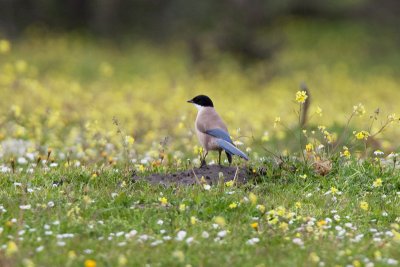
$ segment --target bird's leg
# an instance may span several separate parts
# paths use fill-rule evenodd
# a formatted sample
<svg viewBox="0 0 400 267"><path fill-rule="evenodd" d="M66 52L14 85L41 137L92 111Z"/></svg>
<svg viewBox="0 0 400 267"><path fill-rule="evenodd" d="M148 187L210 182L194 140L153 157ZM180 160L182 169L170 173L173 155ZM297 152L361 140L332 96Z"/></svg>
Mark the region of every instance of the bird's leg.
<svg viewBox="0 0 400 267"><path fill-rule="evenodd" d="M219 152L218 166L219 165L221 165L221 156L222 150L217 151Z"/></svg>
<svg viewBox="0 0 400 267"><path fill-rule="evenodd" d="M205 159L208 154L208 151L206 151L206 152L201 160L201 164L200 168L201 168L207 165Z"/></svg>

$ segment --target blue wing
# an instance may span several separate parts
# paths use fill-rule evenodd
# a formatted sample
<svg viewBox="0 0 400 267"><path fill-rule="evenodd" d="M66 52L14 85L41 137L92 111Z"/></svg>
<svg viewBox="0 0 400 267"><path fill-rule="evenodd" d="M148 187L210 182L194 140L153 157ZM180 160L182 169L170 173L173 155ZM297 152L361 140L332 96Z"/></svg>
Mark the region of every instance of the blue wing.
<svg viewBox="0 0 400 267"><path fill-rule="evenodd" d="M222 129L216 128L215 129L211 129L206 131L205 133L212 136L226 141L227 142L232 144L233 143L228 133Z"/></svg>
<svg viewBox="0 0 400 267"><path fill-rule="evenodd" d="M248 160L248 156L245 154L231 143L226 141L222 139L217 139L216 141L218 145L228 153L232 155L236 155L241 157L246 160Z"/></svg>

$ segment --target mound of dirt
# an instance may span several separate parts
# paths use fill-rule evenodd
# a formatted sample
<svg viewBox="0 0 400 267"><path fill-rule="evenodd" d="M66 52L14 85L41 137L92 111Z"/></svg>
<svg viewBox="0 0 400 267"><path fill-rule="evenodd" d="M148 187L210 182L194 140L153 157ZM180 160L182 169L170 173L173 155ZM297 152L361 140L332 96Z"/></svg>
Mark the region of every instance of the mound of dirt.
<svg viewBox="0 0 400 267"><path fill-rule="evenodd" d="M224 175L225 182L228 181L233 180L236 174L236 179L237 183L243 184L248 182L250 176L247 169L243 168L214 165L210 165L199 168L195 168L183 171L175 172L176 173L162 174L156 173L144 177L133 174L132 179L134 181L144 180L153 184L172 185L170 184L191 185L197 183L194 172L199 180L203 176L208 184L217 184L219 179L219 174L221 171Z"/></svg>

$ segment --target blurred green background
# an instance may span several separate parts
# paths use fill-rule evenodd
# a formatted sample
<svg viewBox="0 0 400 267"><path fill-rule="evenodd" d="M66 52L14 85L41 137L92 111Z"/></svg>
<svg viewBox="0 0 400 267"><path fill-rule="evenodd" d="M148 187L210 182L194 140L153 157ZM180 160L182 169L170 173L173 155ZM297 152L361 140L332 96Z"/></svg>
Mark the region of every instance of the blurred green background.
<svg viewBox="0 0 400 267"><path fill-rule="evenodd" d="M362 101L367 111L364 117L354 119L351 130L376 132L387 115L398 112L400 70L400 34L398 30L400 2L393 0L374 1L358 0L319 1L315 0L255 1L233 0L218 1L166 0L109 1L103 0L84 1L80 0L57 1L0 0L0 37L3 47L0 54L0 105L5 108L0 112L0 141L29 140L29 150L46 152L46 147L52 147L85 159L96 158L105 151L107 155L120 157L121 143L112 118L118 119L125 134L136 138L132 157L157 157L160 141L169 136L170 153L176 158L182 158L182 152L191 152L197 141L192 131L196 110L185 101L198 94L206 94L211 96L235 139L240 140L248 151L257 151L261 142L273 150L298 149L298 142L290 134L298 123L297 106L293 98L302 81L308 85L311 95L308 126L311 130L322 124L340 132L354 106ZM398 127L390 127L379 142L379 148L391 151L397 150ZM371 125L370 115L379 107L381 119ZM273 127L277 116L281 118L281 127ZM320 107L323 114L315 114Z"/></svg>

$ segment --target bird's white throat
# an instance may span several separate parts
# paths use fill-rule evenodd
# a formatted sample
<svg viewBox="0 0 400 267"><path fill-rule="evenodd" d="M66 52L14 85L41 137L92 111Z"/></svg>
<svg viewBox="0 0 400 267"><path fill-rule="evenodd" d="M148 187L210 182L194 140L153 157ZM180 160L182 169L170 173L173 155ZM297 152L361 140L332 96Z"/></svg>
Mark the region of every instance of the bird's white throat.
<svg viewBox="0 0 400 267"><path fill-rule="evenodd" d="M205 108L203 106L196 104L193 105L197 108L198 112L199 111L203 110Z"/></svg>

